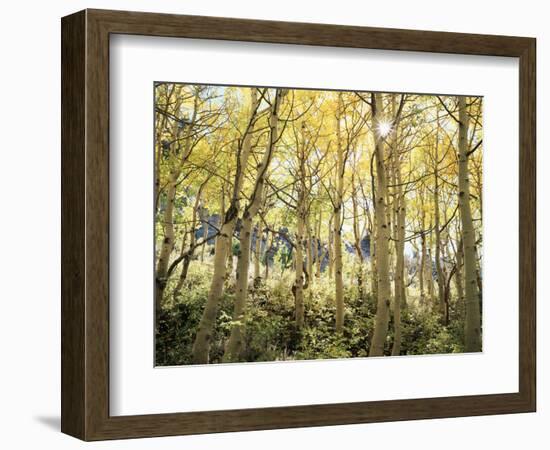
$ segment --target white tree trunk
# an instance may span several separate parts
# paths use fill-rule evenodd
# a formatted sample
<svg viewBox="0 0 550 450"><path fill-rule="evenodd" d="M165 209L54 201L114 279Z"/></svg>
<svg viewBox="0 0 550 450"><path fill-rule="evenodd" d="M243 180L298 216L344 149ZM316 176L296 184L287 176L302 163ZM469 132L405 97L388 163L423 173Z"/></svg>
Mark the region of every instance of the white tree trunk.
<svg viewBox="0 0 550 450"><path fill-rule="evenodd" d="M237 277L235 302L233 316L233 324L224 355L224 361L229 362L240 360L243 349L244 326L249 278L250 256L253 222L261 206L267 168L270 163L278 137L278 113L283 91L277 89L271 110L269 122L270 130L270 135L267 147L257 171L254 187L250 200L243 213L242 224L239 238L240 242L240 251L237 266ZM258 233L255 239L259 240Z"/></svg>
<svg viewBox="0 0 550 450"><path fill-rule="evenodd" d="M372 104L372 126L375 142L376 176L375 214L376 236L377 294L377 306L374 331L368 356L383 356L388 327L391 290L389 272L389 234L386 203L387 193L387 181L383 140L376 133L381 110L382 103L380 94L372 94L371 98Z"/></svg>
<svg viewBox="0 0 550 450"><path fill-rule="evenodd" d="M239 210L239 197L252 145L252 135L254 131L254 124L259 102L256 95L256 90L252 88L250 115L249 124L246 131L238 157L240 170L236 173L232 197L229 207L224 216L220 232L216 241L214 260L214 271L207 301L201 319L193 346L193 362L197 364L207 364L209 360L209 352L211 339L217 315L219 303L223 294L223 290L226 273L226 264L228 252L231 248L231 242Z"/></svg>
<svg viewBox="0 0 550 450"><path fill-rule="evenodd" d="M465 301L465 352L481 352L481 322L480 307L477 283L477 272L476 259L475 236L470 203L470 192L469 169L468 165L469 159L468 150L469 152L468 138L469 118L466 109L466 99L463 95L458 98L459 118L459 137L458 141L459 157L459 206L461 215L464 251Z"/></svg>

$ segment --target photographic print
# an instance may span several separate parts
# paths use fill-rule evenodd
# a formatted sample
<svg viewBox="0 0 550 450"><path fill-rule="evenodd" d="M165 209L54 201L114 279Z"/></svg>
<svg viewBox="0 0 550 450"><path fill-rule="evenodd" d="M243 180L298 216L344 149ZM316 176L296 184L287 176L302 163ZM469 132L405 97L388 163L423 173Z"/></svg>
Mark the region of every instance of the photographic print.
<svg viewBox="0 0 550 450"><path fill-rule="evenodd" d="M482 352L483 226L482 165L483 97L409 93L397 93L156 82L154 86L155 232L155 366L356 358Z"/></svg>

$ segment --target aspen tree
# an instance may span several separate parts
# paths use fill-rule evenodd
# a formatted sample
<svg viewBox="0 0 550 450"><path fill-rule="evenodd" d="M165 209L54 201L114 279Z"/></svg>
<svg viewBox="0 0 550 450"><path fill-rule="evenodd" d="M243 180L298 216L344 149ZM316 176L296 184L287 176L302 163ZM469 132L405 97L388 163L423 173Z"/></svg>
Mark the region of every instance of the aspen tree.
<svg viewBox="0 0 550 450"><path fill-rule="evenodd" d="M394 174L395 174L396 190L394 199L395 217L395 251L396 257L394 287L394 342L392 348L392 356L399 356L401 349L401 337L402 333L401 316L402 309L406 308L406 303L404 274L405 266L404 262L405 240L405 221L406 207L405 196L403 191L402 178L401 159L398 150L398 140L399 114L396 108L396 101L395 96L392 96L392 117L394 117L391 133L391 149ZM401 108L404 101L404 97L402 95L401 104Z"/></svg>
<svg viewBox="0 0 550 450"><path fill-rule="evenodd" d="M463 268L463 244L462 237L459 235L456 240L457 243L455 251L456 268L455 281L455 286L457 293L458 304L460 312L464 312L464 291Z"/></svg>
<svg viewBox="0 0 550 450"><path fill-rule="evenodd" d="M278 138L279 109L284 91L280 89L276 89L269 119L269 137L267 147L258 166L253 190L249 202L245 208L242 217L240 235L240 251L237 266L237 283L233 317L233 324L230 337L228 341L224 356L224 362L238 361L243 348L244 323L248 290L248 286L251 242L253 222L261 206L267 170L272 158Z"/></svg>
<svg viewBox="0 0 550 450"><path fill-rule="evenodd" d="M224 283L226 275L226 264L227 256L231 251L231 243L239 210L239 197L252 145L252 136L257 112L259 105L256 89L251 89L251 99L249 120L237 153L237 167L231 200L228 208L224 215L215 247L214 262L214 271L206 304L200 322L192 350L194 363L207 364L209 360L209 351L211 338L218 310L218 306L223 293Z"/></svg>
<svg viewBox="0 0 550 450"><path fill-rule="evenodd" d="M434 173L434 189L433 193L434 203L434 221L435 243L435 263L437 275L438 293L438 298L437 307L444 322L446 315L445 290L445 277L443 272L442 263L441 236L440 210L439 163L439 148L440 144L439 137L440 128L439 117L439 111L437 111L436 133L435 140Z"/></svg>
<svg viewBox="0 0 550 450"><path fill-rule="evenodd" d="M295 304L295 322L297 328L302 328L304 324L304 287L305 283L304 264L304 244L306 240L305 233L307 209L306 208L306 170L305 166L306 160L306 145L304 137L304 131L302 125L301 134L301 139L298 145L298 188L297 211L296 240L296 246L294 250L295 264L295 279L293 289Z"/></svg>
<svg viewBox="0 0 550 450"><path fill-rule="evenodd" d="M458 135L458 174L459 190L458 197L462 229L464 253L465 312L465 352L481 352L481 319L479 297L477 282L477 261L475 243L476 242L470 203L469 156L468 134L469 130L469 118L466 105L466 97L458 96L458 126L459 130Z"/></svg>
<svg viewBox="0 0 550 450"><path fill-rule="evenodd" d="M383 105L381 95L372 93L371 96L372 122L371 126L374 140L376 167L375 223L376 227L376 255L377 277L377 306L375 320L374 331L368 356L383 356L388 327L391 289L390 288L389 265L389 238L386 207L387 191L387 177L386 173L384 143L379 131Z"/></svg>
<svg viewBox="0 0 550 450"><path fill-rule="evenodd" d="M342 261L342 227L343 205L344 173L344 152L342 143L341 128L341 122L344 111L342 93L338 93L338 109L336 115L336 129L337 153L336 174L337 178L336 183L336 198L334 204L333 236L334 240L334 269L335 291L336 315L336 322L335 327L337 333L342 333L344 324L343 262Z"/></svg>
<svg viewBox="0 0 550 450"><path fill-rule="evenodd" d="M261 255L261 246L262 238L261 225L259 221L257 221L255 229L255 234L254 257L254 281L255 285L261 281L260 263Z"/></svg>
<svg viewBox="0 0 550 450"><path fill-rule="evenodd" d="M185 133L184 142L184 148L181 155L169 155L177 159L170 172L168 178L168 183L166 197L166 204L163 216L162 223L164 230L164 237L157 263L155 279L155 304L156 318L160 317L164 294L167 282L167 273L170 259L175 243L174 216L174 206L176 198L176 189L183 168L183 164L187 159L192 149L191 141L192 131L192 127L188 125L182 129L181 122L174 120L172 134L178 137L182 132ZM193 124L197 118L200 88L196 88L194 94L194 105L192 118L190 123ZM176 104L176 110L179 109L180 99Z"/></svg>

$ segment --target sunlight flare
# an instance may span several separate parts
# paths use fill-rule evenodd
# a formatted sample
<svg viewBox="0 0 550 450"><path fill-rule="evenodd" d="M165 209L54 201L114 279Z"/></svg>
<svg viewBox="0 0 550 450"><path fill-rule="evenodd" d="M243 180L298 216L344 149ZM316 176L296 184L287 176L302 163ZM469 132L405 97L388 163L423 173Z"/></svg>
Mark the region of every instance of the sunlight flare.
<svg viewBox="0 0 550 450"><path fill-rule="evenodd" d="M379 121L377 128L378 133L381 137L385 137L389 135L393 129L393 125L391 121L385 120L383 119Z"/></svg>

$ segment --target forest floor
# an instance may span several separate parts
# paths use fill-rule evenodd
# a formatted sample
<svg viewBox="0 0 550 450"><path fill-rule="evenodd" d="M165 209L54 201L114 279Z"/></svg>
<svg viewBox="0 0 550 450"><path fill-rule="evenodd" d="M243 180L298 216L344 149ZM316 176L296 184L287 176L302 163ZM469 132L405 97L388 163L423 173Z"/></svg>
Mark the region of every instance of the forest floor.
<svg viewBox="0 0 550 450"><path fill-rule="evenodd" d="M297 329L294 318L295 305L291 289L294 279L293 271L276 269L268 280L250 284L245 322L245 348L241 360L248 362L367 357L374 327L376 305L367 283L361 290L352 280L349 273L345 285L345 317L343 334L335 333L334 283L324 272L320 278L313 278L304 296L305 306L305 324L301 329ZM202 263L192 262L186 282L180 292L173 294L174 284L169 285L166 292L170 299L166 302L160 319L156 343L156 364L163 366L192 364L192 346L209 290L212 271L212 264L206 260ZM407 293L407 306L402 315L402 341L400 355L415 355L464 352L463 322L458 311L451 310L453 319L448 327L442 324L440 316L427 301L422 302L415 287L409 287ZM220 363L234 322L232 318L235 293L234 284L228 280L218 313L210 350L210 363ZM391 316L385 347L385 355L391 355L394 332L393 320Z"/></svg>

